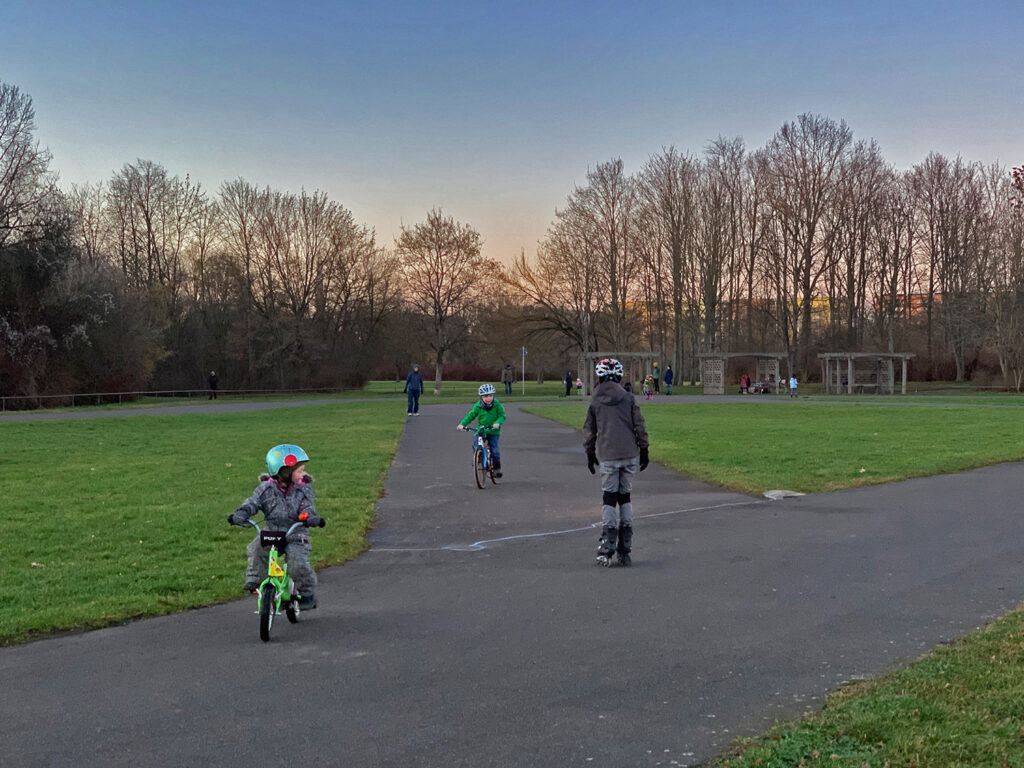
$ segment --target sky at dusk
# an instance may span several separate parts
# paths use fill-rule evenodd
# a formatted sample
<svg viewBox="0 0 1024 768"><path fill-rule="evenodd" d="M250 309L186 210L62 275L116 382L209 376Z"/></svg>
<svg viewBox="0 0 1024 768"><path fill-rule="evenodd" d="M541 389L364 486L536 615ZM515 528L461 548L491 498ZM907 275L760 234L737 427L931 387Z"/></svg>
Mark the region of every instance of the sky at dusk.
<svg viewBox="0 0 1024 768"><path fill-rule="evenodd" d="M523 248L531 256L557 209L595 164L620 156L631 173L665 145L698 154L716 136L742 136L750 149L760 147L786 122L807 111L847 121L857 138L875 138L889 162L906 169L933 151L1007 165L1024 165L1024 1L898 2L777 1L749 2L305 2L1 0L0 81L15 84L34 99L38 141L49 148L63 183L99 182L138 157L159 162L173 174L198 179L210 192L234 177L285 191L322 189L390 244L402 225L421 221L434 206L481 231L487 255L506 262Z"/></svg>

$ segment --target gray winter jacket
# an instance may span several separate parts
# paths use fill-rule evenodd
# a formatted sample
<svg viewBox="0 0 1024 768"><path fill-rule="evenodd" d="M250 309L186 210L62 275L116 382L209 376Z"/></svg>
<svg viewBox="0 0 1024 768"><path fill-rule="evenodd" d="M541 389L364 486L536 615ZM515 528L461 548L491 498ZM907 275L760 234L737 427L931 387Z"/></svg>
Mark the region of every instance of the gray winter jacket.
<svg viewBox="0 0 1024 768"><path fill-rule="evenodd" d="M634 458L639 456L640 449L648 447L648 438L644 419L633 395L625 391L621 385L612 381L605 381L596 387L592 396L583 428L585 450L589 453L595 451L600 461L608 461Z"/></svg>
<svg viewBox="0 0 1024 768"><path fill-rule="evenodd" d="M250 498L237 508L233 514L234 524L245 525L248 520L262 510L266 523L262 527L266 530L287 531L290 526L299 520L299 513L309 512L308 525L314 527L319 526L320 519L315 510L314 502L315 494L310 477L305 483L291 485L284 491L276 480L265 475L261 475L261 481ZM308 532L300 527L289 537L289 541L308 540Z"/></svg>

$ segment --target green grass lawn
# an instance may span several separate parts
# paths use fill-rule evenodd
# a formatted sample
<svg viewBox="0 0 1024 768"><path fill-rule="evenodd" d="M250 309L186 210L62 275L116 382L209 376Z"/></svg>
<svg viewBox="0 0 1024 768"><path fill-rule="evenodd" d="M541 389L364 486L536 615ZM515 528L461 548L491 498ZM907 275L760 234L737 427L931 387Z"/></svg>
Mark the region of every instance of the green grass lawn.
<svg viewBox="0 0 1024 768"><path fill-rule="evenodd" d="M1024 766L1024 613L1018 610L972 635L938 649L907 668L875 680L848 685L830 695L823 710L796 723L780 725L760 739L744 741L708 765L718 768L823 768L963 768Z"/></svg>
<svg viewBox="0 0 1024 768"><path fill-rule="evenodd" d="M759 493L772 489L818 492L959 471L996 463L1024 459L1024 409L947 405L905 407L799 400L771 403L755 399L748 403L641 402L651 441L651 459L692 477L741 492ZM585 417L586 405L531 405L526 410L580 429Z"/></svg>
<svg viewBox="0 0 1024 768"><path fill-rule="evenodd" d="M365 548L364 538L406 417L392 402L325 405L236 414L210 414L13 423L0 425L6 452L0 490L5 506L5 583L0 595L0 644L23 641L38 633L103 626L134 617L167 613L239 597L246 545L253 533L227 524L226 517L254 491L267 449L280 442L298 442L312 458L308 467L316 482L318 511L329 524L312 532L314 566L342 563Z"/></svg>

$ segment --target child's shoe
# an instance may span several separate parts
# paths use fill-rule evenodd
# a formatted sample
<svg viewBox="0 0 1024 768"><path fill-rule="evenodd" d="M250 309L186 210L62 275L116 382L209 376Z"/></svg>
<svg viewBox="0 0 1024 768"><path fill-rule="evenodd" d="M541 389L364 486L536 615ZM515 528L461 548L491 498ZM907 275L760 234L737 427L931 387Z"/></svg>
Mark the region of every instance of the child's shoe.
<svg viewBox="0 0 1024 768"><path fill-rule="evenodd" d="M317 607L316 599L314 594L303 594L298 601L299 608L302 610L311 610Z"/></svg>
<svg viewBox="0 0 1024 768"><path fill-rule="evenodd" d="M254 582L246 582L243 587L243 591L248 594L255 593L258 589L258 583Z"/></svg>

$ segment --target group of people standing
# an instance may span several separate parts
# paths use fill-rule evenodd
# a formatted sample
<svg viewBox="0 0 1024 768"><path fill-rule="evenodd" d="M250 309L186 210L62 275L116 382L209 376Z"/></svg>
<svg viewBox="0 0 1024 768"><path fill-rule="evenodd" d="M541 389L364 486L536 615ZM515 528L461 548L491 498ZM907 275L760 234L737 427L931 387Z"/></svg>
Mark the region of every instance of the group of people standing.
<svg viewBox="0 0 1024 768"><path fill-rule="evenodd" d="M764 381L764 377L758 382L754 383L748 374L743 373L740 378L740 394L767 394L775 389L774 375L773 373L768 382ZM794 374L788 380L789 396L794 398L798 397L798 380ZM778 390L781 394L785 392L787 381L785 377L780 376L778 383Z"/></svg>
<svg viewBox="0 0 1024 768"><path fill-rule="evenodd" d="M674 379L674 373L670 365L666 367L663 377L659 369L659 364L655 362L650 373L643 379L642 390L646 399L661 391L660 382L664 381L666 394L671 396ZM573 378L571 371L567 371L564 380L566 397L570 397L574 385L579 395L583 395L583 381L580 377ZM627 380L622 386L626 392L633 392L631 383Z"/></svg>

